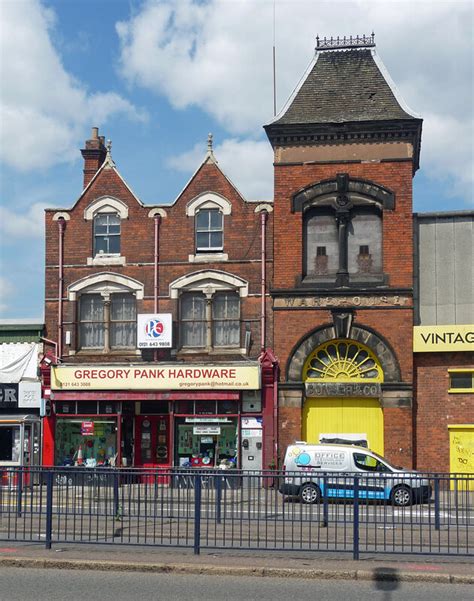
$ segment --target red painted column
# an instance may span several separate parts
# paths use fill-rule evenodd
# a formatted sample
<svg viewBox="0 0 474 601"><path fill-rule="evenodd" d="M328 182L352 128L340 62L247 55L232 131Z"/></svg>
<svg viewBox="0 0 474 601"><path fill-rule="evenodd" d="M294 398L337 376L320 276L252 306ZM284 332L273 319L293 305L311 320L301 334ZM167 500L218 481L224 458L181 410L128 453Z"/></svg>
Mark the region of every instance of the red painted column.
<svg viewBox="0 0 474 601"><path fill-rule="evenodd" d="M277 468L278 448L278 426L277 389L279 373L278 361L271 350L267 349L260 357L262 372L262 412L263 434L263 469Z"/></svg>
<svg viewBox="0 0 474 601"><path fill-rule="evenodd" d="M54 415L49 417L44 417L42 421L43 431L42 462L43 466L54 466L55 440L55 419Z"/></svg>

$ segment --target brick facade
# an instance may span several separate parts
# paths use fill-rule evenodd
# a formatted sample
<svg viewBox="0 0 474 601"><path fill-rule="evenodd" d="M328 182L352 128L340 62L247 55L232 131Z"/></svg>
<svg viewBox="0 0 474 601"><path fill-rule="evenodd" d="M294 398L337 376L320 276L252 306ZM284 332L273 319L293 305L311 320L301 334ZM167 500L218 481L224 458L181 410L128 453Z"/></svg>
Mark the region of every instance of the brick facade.
<svg viewBox="0 0 474 601"><path fill-rule="evenodd" d="M474 368L474 358L472 353L421 353L415 355L416 406L415 408L416 418L415 422L416 426L415 436L416 444L416 469L450 472L450 464L449 425L474 424L474 393L449 393L449 368Z"/></svg>

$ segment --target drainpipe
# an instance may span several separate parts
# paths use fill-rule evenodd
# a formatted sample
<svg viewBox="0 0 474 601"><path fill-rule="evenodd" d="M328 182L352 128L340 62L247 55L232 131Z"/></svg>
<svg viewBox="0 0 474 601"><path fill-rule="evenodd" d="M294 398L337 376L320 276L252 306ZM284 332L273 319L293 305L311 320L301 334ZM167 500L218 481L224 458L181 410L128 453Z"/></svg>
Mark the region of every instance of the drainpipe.
<svg viewBox="0 0 474 601"><path fill-rule="evenodd" d="M63 249L65 225L66 225L64 218L58 218L58 231L59 263L58 270L59 268L58 279L58 335L57 358L60 362L62 358L63 340L63 260Z"/></svg>
<svg viewBox="0 0 474 601"><path fill-rule="evenodd" d="M159 234L161 219L161 217L158 213L154 215L154 313L156 314L158 311L159 281ZM154 357L155 363L158 359L158 352L156 349L154 352Z"/></svg>
<svg viewBox="0 0 474 601"><path fill-rule="evenodd" d="M268 215L267 211L262 211L261 214L261 352L265 352L266 340L266 312L265 308L266 280L266 223Z"/></svg>
<svg viewBox="0 0 474 601"><path fill-rule="evenodd" d="M58 343L52 340L42 337L41 336L40 340L54 347L54 360L56 364L59 362L58 359Z"/></svg>

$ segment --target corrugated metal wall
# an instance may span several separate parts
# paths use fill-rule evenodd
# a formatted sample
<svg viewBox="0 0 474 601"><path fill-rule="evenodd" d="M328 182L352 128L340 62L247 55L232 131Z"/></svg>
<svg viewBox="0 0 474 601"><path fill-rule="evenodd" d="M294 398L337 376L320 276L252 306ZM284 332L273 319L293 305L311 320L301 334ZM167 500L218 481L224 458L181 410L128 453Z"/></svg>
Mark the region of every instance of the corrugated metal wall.
<svg viewBox="0 0 474 601"><path fill-rule="evenodd" d="M417 215L416 227L418 240L418 294L420 325L474 324L474 212L467 212L463 214Z"/></svg>

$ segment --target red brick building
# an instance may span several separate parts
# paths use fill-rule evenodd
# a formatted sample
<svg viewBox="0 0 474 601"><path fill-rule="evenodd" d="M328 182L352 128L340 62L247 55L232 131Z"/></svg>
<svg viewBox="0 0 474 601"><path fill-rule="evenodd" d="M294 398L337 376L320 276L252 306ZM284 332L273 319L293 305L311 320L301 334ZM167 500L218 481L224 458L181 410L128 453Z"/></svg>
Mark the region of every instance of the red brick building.
<svg viewBox="0 0 474 601"><path fill-rule="evenodd" d="M419 166L422 121L406 107L375 51L373 38L319 42L315 58L282 112L265 129L274 150L274 201L247 201L219 168L209 139L206 158L172 205L144 206L123 180L95 127L84 149L84 189L76 202L65 209L46 210L46 336L56 342L58 366L52 372L52 413L44 422L43 463L89 462L92 466L106 461L135 466L216 465L223 461L249 469L272 466L282 459L286 446L296 440L361 443L400 465L429 470L474 471L474 389L473 264L473 213L413 215L412 179Z"/></svg>
<svg viewBox="0 0 474 601"><path fill-rule="evenodd" d="M320 43L315 58L286 107L265 130L274 149L275 162L273 307L274 311L274 351L280 361L282 378L279 388L279 438L281 448L297 439L315 442L322 440L360 440L398 464L413 465L413 278L412 177L418 168L422 120L412 114L397 94L375 52L371 38L360 47L338 43Z"/></svg>
<svg viewBox="0 0 474 601"><path fill-rule="evenodd" d="M52 369L52 415L45 420L43 459L44 464L85 463L92 465L111 463L130 466L215 465L225 462L257 469L272 462L275 453L274 392L278 369L272 351L271 305L266 290L271 286L272 262L272 203L247 202L220 169L214 156L210 137L205 159L174 203L166 206L144 206L122 178L96 127L82 152L84 159L84 190L71 208L46 210L46 304L45 317L47 336L58 341L58 366Z"/></svg>

